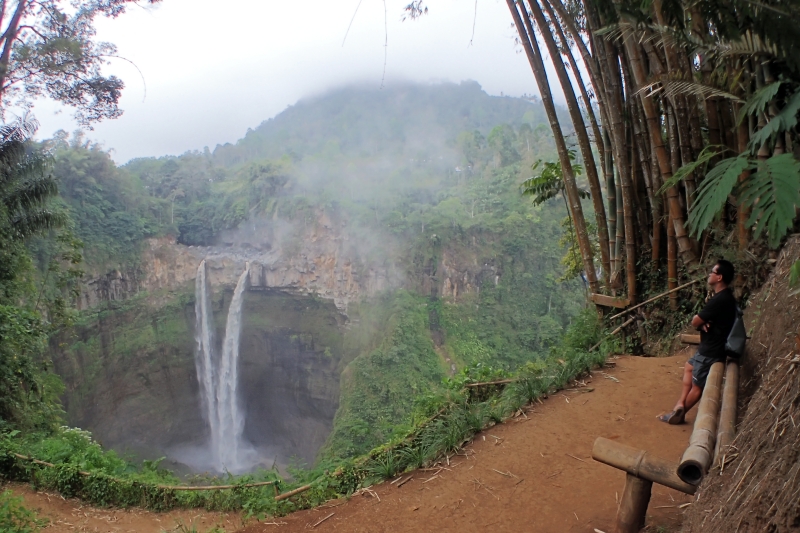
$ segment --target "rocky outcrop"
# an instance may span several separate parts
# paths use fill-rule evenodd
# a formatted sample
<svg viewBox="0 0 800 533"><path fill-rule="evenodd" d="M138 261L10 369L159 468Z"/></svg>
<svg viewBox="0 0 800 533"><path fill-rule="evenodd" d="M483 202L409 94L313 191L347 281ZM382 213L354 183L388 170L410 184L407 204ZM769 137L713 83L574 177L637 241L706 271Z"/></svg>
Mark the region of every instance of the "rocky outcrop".
<svg viewBox="0 0 800 533"><path fill-rule="evenodd" d="M217 245L209 247L184 246L177 243L173 237L150 239L145 244L140 265L123 271L117 270L92 278L83 286L79 308L86 309L105 301L122 300L140 292L174 291L195 279L198 262L206 259L212 286L233 286L248 262L251 267L251 290L285 289L333 300L340 310L346 310L348 303L402 285L402 276L390 247L384 242L385 253L373 255L373 248L366 249L365 241L380 241L373 235L365 235L365 230L349 228L345 222L334 223L329 215L320 210L313 222L301 226L278 218L244 223L242 228L222 234Z"/></svg>

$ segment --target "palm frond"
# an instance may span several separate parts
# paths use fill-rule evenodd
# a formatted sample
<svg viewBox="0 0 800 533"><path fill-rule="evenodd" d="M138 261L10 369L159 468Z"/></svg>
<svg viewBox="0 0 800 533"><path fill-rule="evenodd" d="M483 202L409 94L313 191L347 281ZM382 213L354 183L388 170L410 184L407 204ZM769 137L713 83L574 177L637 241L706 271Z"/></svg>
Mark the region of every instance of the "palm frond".
<svg viewBox="0 0 800 533"><path fill-rule="evenodd" d="M18 239L25 239L33 235L47 230L64 226L68 221L68 216L66 212L59 210L55 210L48 207L43 207L26 211L13 216L10 221L12 230Z"/></svg>
<svg viewBox="0 0 800 533"><path fill-rule="evenodd" d="M739 176L746 170L753 166L746 153L722 160L709 172L697 191L697 197L689 212L688 223L692 234L698 234L707 228L725 204L728 196L737 184Z"/></svg>
<svg viewBox="0 0 800 533"><path fill-rule="evenodd" d="M748 29L739 39L731 41L721 41L706 46L705 49L708 53L712 53L721 58L736 56L756 56L763 55L777 57L781 57L777 45L758 35L753 33Z"/></svg>
<svg viewBox="0 0 800 533"><path fill-rule="evenodd" d="M747 115L756 115L762 112L769 103L775 96L783 83L783 81L777 81L757 90L747 101L740 111L738 117L737 124L740 124Z"/></svg>
<svg viewBox="0 0 800 533"><path fill-rule="evenodd" d="M797 115L800 110L800 89L789 98L786 104L776 116L772 117L766 125L752 136L749 145L749 149L753 152L757 151L761 146L769 141L778 134L794 128L797 124Z"/></svg>
<svg viewBox="0 0 800 533"><path fill-rule="evenodd" d="M728 150L724 145L709 145L700 152L696 161L684 165L675 172L670 179L665 181L661 188L658 190L658 194L664 194L670 188L678 184L689 175L705 165L715 157Z"/></svg>
<svg viewBox="0 0 800 533"><path fill-rule="evenodd" d="M754 237L758 238L762 232L767 232L769 247L776 248L786 232L792 228L795 217L796 209L800 204L800 162L796 160L792 154L782 154L758 162L756 170L748 179L742 195L742 202L751 208L751 215L747 222L748 227L755 225Z"/></svg>
<svg viewBox="0 0 800 533"><path fill-rule="evenodd" d="M692 95L704 99L711 97L719 97L731 100L737 102L742 102L741 99L730 93L709 85L694 81L680 80L659 80L643 87L636 92L637 95L652 96L662 93L669 98L673 98L679 95Z"/></svg>

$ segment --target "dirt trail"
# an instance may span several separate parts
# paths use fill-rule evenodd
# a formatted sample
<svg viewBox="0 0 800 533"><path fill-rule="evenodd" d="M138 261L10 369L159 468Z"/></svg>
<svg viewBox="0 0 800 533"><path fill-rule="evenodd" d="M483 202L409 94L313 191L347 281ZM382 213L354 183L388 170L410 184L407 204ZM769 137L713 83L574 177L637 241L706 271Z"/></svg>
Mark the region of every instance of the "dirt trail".
<svg viewBox="0 0 800 533"><path fill-rule="evenodd" d="M1 489L10 489L15 495L24 497L26 507L36 511L40 518L49 519L49 524L42 530L46 533L160 533L164 531L176 531L180 523L187 527L183 531L191 531L194 525L198 533L204 533L215 527L220 527L227 531L234 531L243 526L239 513L224 513L210 512L200 509L181 510L163 513L154 513L139 509L98 509L85 504L77 499L64 499L60 494L33 491L28 484L11 483Z"/></svg>
<svg viewBox="0 0 800 533"><path fill-rule="evenodd" d="M526 414L482 433L444 468L410 473L414 479L398 487L387 482L372 488L374 492L357 495L348 500L333 501L317 509L304 511L264 523L251 522L241 533L287 533L305 531L333 512L332 516L312 529L316 531L371 532L507 532L528 531L546 533L612 531L618 499L624 487L624 473L591 460L591 448L595 437L604 436L677 461L688 442L694 411L685 426L669 426L657 421L655 415L671 407L680 388L680 379L687 354L666 358L619 357L615 368L595 372L585 388L562 391L527 410ZM240 515L191 510L157 513L135 510L95 509L57 495L33 492L27 485L10 485L13 491L24 496L27 505L51 521L45 532L154 533L171 530L181 522L203 533L217 525L230 532L241 527ZM655 484L647 521L650 531L676 531L683 513L678 507L692 498Z"/></svg>
<svg viewBox="0 0 800 533"><path fill-rule="evenodd" d="M671 407L679 391L686 354L668 358L620 357L615 368L595 373L585 389L562 391L530 409L525 416L482 432L447 468L412 472L413 479L399 488L387 482L372 488L375 494L364 493L345 501L330 502L321 508L300 512L278 519L279 525L250 524L242 533L287 533L305 531L329 515L335 514L315 527L314 531L371 532L525 532L548 533L612 531L618 500L624 486L624 473L591 460L591 448L595 438L601 436L644 449L659 456L677 461L687 445L694 413L689 414L689 425L669 426L656 420L655 415ZM655 484L647 521L651 531L674 531L680 524L682 513L678 506L692 499L678 492Z"/></svg>

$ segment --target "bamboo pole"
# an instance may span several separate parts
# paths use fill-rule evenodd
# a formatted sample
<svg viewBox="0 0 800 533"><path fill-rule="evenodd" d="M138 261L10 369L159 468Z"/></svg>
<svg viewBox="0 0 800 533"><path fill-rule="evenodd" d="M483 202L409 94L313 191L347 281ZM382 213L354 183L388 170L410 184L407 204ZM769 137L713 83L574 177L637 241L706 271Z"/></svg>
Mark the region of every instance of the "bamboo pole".
<svg viewBox="0 0 800 533"><path fill-rule="evenodd" d="M683 455L677 470L678 476L687 483L694 485L698 485L708 470L713 458L719 419L721 388L724 369L724 363L720 361L712 365L702 395L699 405L698 412L688 446Z"/></svg>
<svg viewBox="0 0 800 533"><path fill-rule="evenodd" d="M599 436L594 443L591 456L594 460L624 471L630 475L671 488L690 495L694 494L698 487L685 483L676 475L677 465L673 462L650 454L646 451L612 441Z"/></svg>
<svg viewBox="0 0 800 533"><path fill-rule="evenodd" d="M725 378L722 396L722 405L721 409L714 460L714 464L719 465L724 461L724 457L729 451L733 440L735 436L735 427L737 415L738 388L739 376L739 363L733 360L729 360L726 365Z"/></svg>
<svg viewBox="0 0 800 533"><path fill-rule="evenodd" d="M466 384L465 387L471 388L474 387L486 386L495 385L507 384L518 381L515 379L502 379L500 380L491 381L483 382L479 382Z"/></svg>
<svg viewBox="0 0 800 533"><path fill-rule="evenodd" d="M669 291L674 291L678 281L677 256L677 244L674 227L672 223L672 216L668 214L667 237L667 283ZM670 307L673 311L678 309L677 291L670 295Z"/></svg>
<svg viewBox="0 0 800 533"><path fill-rule="evenodd" d="M646 512L651 496L652 486L652 482L627 473L625 486L622 498L617 512L616 529L616 533L638 533L645 525Z"/></svg>
<svg viewBox="0 0 800 533"><path fill-rule="evenodd" d="M634 316L629 319L610 333L604 338L610 337L615 335L621 331L627 326L633 322L637 318ZM590 352L594 351L598 347L599 347L603 340L597 343L588 350ZM627 350L623 350L623 352Z"/></svg>
<svg viewBox="0 0 800 533"><path fill-rule="evenodd" d="M275 501L280 501L286 499L295 495L306 491L312 488L312 485L308 484L310 485L305 485L293 490L280 495L280 496L275 497Z"/></svg>
<svg viewBox="0 0 800 533"><path fill-rule="evenodd" d="M636 309L670 294L673 292L677 291L699 282L699 280L695 280L667 291L647 300L628 309L609 318L611 320L618 318Z"/></svg>

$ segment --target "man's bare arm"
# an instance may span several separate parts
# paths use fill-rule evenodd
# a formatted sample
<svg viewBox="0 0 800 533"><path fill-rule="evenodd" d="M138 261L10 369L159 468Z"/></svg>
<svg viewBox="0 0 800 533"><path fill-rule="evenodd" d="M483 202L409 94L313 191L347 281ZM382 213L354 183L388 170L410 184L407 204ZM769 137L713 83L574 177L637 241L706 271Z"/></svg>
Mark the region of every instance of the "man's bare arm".
<svg viewBox="0 0 800 533"><path fill-rule="evenodd" d="M701 330L708 333L708 324L698 315L694 315L690 324L698 330Z"/></svg>

